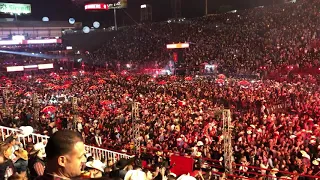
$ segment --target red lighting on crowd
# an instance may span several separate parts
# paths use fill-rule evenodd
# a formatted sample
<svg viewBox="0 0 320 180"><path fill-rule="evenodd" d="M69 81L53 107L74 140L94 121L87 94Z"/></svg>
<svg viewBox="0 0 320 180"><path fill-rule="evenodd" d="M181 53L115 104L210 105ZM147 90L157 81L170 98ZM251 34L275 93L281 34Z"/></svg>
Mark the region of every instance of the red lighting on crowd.
<svg viewBox="0 0 320 180"><path fill-rule="evenodd" d="M175 51L173 54L173 60L174 62L178 62L178 55Z"/></svg>
<svg viewBox="0 0 320 180"><path fill-rule="evenodd" d="M294 67L292 66L287 66L287 68L292 70Z"/></svg>
<svg viewBox="0 0 320 180"><path fill-rule="evenodd" d="M85 10L108 10L108 5L103 3L95 3L93 4L86 4L85 6Z"/></svg>

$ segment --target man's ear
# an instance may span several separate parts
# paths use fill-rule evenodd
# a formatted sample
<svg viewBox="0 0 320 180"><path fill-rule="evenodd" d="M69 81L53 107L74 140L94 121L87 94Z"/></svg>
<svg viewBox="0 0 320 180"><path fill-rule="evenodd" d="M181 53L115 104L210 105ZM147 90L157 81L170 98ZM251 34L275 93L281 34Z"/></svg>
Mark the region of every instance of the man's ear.
<svg viewBox="0 0 320 180"><path fill-rule="evenodd" d="M58 165L62 167L65 167L67 160L66 156L59 156L58 159Z"/></svg>

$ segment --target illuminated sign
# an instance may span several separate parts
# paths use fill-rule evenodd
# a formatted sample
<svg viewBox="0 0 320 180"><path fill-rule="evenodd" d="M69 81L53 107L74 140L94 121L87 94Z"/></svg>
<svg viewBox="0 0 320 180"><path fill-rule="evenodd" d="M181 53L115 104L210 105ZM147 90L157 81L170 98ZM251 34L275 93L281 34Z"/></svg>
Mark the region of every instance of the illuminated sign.
<svg viewBox="0 0 320 180"><path fill-rule="evenodd" d="M4 13L17 14L30 14L31 12L31 6L30 4L26 4L10 3L0 3L0 13Z"/></svg>
<svg viewBox="0 0 320 180"><path fill-rule="evenodd" d="M23 67L26 69L31 69L29 68L35 69L33 68L38 68L38 66L36 65L28 65Z"/></svg>
<svg viewBox="0 0 320 180"><path fill-rule="evenodd" d="M25 40L25 36L21 35L13 35L12 38L12 40L16 41L20 41Z"/></svg>
<svg viewBox="0 0 320 180"><path fill-rule="evenodd" d="M107 4L103 3L94 3L86 4L85 6L85 10L100 10L117 9L126 8L127 6L127 0L120 0L116 3L111 3Z"/></svg>
<svg viewBox="0 0 320 180"><path fill-rule="evenodd" d="M62 43L61 39L42 39L38 40L26 40L28 41L24 44L51 44L58 43Z"/></svg>
<svg viewBox="0 0 320 180"><path fill-rule="evenodd" d="M33 71L38 69L38 65L28 65L24 66L24 71Z"/></svg>
<svg viewBox="0 0 320 180"><path fill-rule="evenodd" d="M8 66L7 68L7 72L11 72L26 71L35 70L40 69L38 70L47 69L52 69L54 68L53 63L49 63L51 64L42 64L34 65L18 66Z"/></svg>
<svg viewBox="0 0 320 180"><path fill-rule="evenodd" d="M61 44L62 42L62 40L60 39L47 39L31 40L25 40L19 39L21 40L6 40L0 41L0 45L11 45L28 44L56 44L54 43Z"/></svg>
<svg viewBox="0 0 320 180"><path fill-rule="evenodd" d="M8 67L7 68L7 72L11 72L24 71L24 67L22 66L10 66Z"/></svg>
<svg viewBox="0 0 320 180"><path fill-rule="evenodd" d="M120 0L116 3L108 4L108 8L111 9L120 9L128 7L127 6L127 0Z"/></svg>
<svg viewBox="0 0 320 180"><path fill-rule="evenodd" d="M85 5L85 10L108 10L108 5L106 4L100 3L97 3L93 4L89 4Z"/></svg>
<svg viewBox="0 0 320 180"><path fill-rule="evenodd" d="M0 45L15 45L22 44L22 41L12 40L2 40L4 41L0 41Z"/></svg>
<svg viewBox="0 0 320 180"><path fill-rule="evenodd" d="M179 43L177 44L169 44L167 45L167 49L176 49L189 48L189 43Z"/></svg>
<svg viewBox="0 0 320 180"><path fill-rule="evenodd" d="M38 68L39 70L42 69L50 69L54 68L53 64L52 63L50 64L38 64Z"/></svg>

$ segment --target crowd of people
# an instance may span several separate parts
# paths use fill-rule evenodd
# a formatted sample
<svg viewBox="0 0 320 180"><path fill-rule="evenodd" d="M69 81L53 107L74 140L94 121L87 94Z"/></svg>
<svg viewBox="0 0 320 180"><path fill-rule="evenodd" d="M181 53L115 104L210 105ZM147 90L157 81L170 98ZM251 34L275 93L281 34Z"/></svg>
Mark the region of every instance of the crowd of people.
<svg viewBox="0 0 320 180"><path fill-rule="evenodd" d="M132 74L126 71L113 72L89 71L76 71L68 73L45 73L19 76L11 74L0 79L3 85L2 104L5 111L1 112L0 125L15 128L31 126L35 133L50 135L72 129L82 136L73 135L77 142L70 140L70 144L82 143L134 155L136 159L129 161L121 160L116 164L109 164L107 159L95 159L88 156L86 165L90 177L106 176L127 179L141 178L176 179L170 172L170 156L174 154L194 158L196 173L192 175L199 179L214 179L213 173L221 173L225 171L224 162L224 142L225 138L222 111L230 108L232 128L232 157L234 174L245 178L262 179L267 178L310 179L319 176L320 150L320 101L319 82L316 75L289 74L282 82L270 80L239 79L234 75L251 75L263 71L275 71L283 66L294 67L319 67L319 61L319 0L301 0L296 3L250 9L243 11L183 20L179 22L166 22L147 24L122 28L98 50L87 54L92 61L117 65L129 63L136 67L165 67L171 58L170 51L164 48L167 42L189 42L191 48L184 50L184 67L197 67L204 63L215 64L220 75L216 76L153 76ZM80 175L80 164L64 163L74 157L65 156L71 148L50 146L44 151L45 144L40 144L29 147L31 157L27 168L23 158L9 157L14 151L19 153L20 149L16 147L15 137L9 136L1 146L0 157L4 154L0 160L5 168L12 166L21 174L29 169L32 179L47 173L65 177L74 177ZM139 136L137 140L141 143L141 153L136 154L134 139L132 104L135 102L139 103L138 108ZM57 167L46 168L57 163L71 171L67 173ZM55 152L50 151L52 147L65 149ZM153 173L147 170L141 172L142 164L144 169L153 168ZM83 156L80 151L77 163ZM45 151L47 155L47 164L44 160ZM15 163L10 164L9 158ZM38 117L35 112L40 112Z"/></svg>
<svg viewBox="0 0 320 180"><path fill-rule="evenodd" d="M198 166L207 164L218 172L224 172L223 159L223 123L221 112L223 108L231 109L233 130L232 134L233 158L239 175L257 178L278 171L277 176L292 176L288 172L305 175L317 175L319 171L320 149L319 140L320 130L319 87L305 79L297 81L282 83L271 81L251 81L226 78L223 74L216 77L208 76L188 77L184 78L173 76L156 77L140 75L120 74L114 74L110 72L90 72L80 71L61 75L56 73L7 78L3 77L2 81L8 87L7 96L7 115L2 114L1 125L11 127L32 126L36 133L50 135L57 131L65 129L74 129L81 134L86 144L130 154L136 152L133 141L132 116L132 102L139 102L140 132L139 140L142 147L140 158L145 161L147 166L168 164L170 154L178 154L182 156L200 158ZM34 120L33 97L36 92L39 100L40 111L39 120ZM73 109L72 102L72 96L77 98L77 110Z"/></svg>
<svg viewBox="0 0 320 180"><path fill-rule="evenodd" d="M193 19L186 19L182 21L174 22L165 22L145 24L127 27L123 27L117 34L113 34L107 42L99 49L89 54L92 61L101 62L105 61L117 63L117 62L132 63L140 66L149 67L156 65L163 67L168 64L168 61L173 59L172 52L166 49L166 44L182 42L189 42L190 48L183 50L184 61L188 67L197 67L204 63L208 63L217 64L220 71L226 74L255 74L260 71L264 67L263 71L276 71L282 66L292 65L302 67L319 66L319 8L320 2L317 0L300 0L295 3L279 4L273 6L259 7L238 12L215 15L210 15Z"/></svg>
<svg viewBox="0 0 320 180"><path fill-rule="evenodd" d="M9 135L0 145L0 178L5 180L9 179L22 180L32 179L41 180L88 179L121 180L121 179L130 180L142 180L165 179L176 179L176 174L170 173L170 169L158 166L153 172L150 169L142 168L141 164L138 159L134 158L128 159L121 159L115 164L112 162L103 162L92 157L91 154L87 154L82 136L77 132L70 130L61 130L53 134L47 142L41 142L34 145L27 146L27 150L24 149L21 143L17 141L17 136L24 136L32 132L32 127L22 127L19 133ZM188 174L180 176L177 180L191 180L196 179ZM203 175L199 173L198 175L203 180Z"/></svg>

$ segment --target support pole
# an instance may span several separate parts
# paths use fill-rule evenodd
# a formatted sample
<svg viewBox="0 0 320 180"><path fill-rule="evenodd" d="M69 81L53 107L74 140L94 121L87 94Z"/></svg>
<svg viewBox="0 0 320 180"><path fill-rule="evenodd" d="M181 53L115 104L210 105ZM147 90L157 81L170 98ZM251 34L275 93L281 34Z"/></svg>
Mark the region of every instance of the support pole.
<svg viewBox="0 0 320 180"><path fill-rule="evenodd" d="M205 15L208 15L208 0L205 0Z"/></svg>
<svg viewBox="0 0 320 180"><path fill-rule="evenodd" d="M78 108L77 99L76 97L72 97L72 109L73 115L74 129L77 130L78 113Z"/></svg>
<svg viewBox="0 0 320 180"><path fill-rule="evenodd" d="M140 136L140 132L139 115L139 103L135 102L133 102L132 105L132 122L133 130L132 135L134 143L135 151L136 155L140 154L140 142L139 138Z"/></svg>
<svg viewBox="0 0 320 180"><path fill-rule="evenodd" d="M225 170L226 174L232 174L233 171L232 166L232 143L231 141L232 133L231 114L230 109L225 109L222 111L223 115L223 131L224 149L224 162Z"/></svg>
<svg viewBox="0 0 320 180"><path fill-rule="evenodd" d="M33 109L33 118L35 122L39 121L39 117L40 109L38 97L37 93L34 92L32 95Z"/></svg>
<svg viewBox="0 0 320 180"><path fill-rule="evenodd" d="M117 17L116 8L114 8L114 25L116 32L118 30L117 23Z"/></svg>
<svg viewBox="0 0 320 180"><path fill-rule="evenodd" d="M8 107L8 92L7 88L3 88L3 93L2 91L3 95L4 109L4 114L5 116L9 114L8 109L9 105Z"/></svg>

